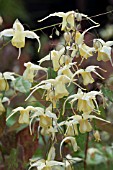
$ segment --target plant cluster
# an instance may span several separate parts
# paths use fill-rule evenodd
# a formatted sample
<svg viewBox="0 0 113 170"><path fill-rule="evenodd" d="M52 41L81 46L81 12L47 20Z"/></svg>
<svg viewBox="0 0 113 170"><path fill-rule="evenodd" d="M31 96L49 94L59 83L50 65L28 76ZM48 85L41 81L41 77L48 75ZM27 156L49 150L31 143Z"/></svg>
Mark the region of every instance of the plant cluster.
<svg viewBox="0 0 113 170"><path fill-rule="evenodd" d="M13 72L0 73L0 114L3 114L7 110L4 106L4 102L8 102L10 105L10 99L5 95L11 86L16 92L24 93L27 94L26 103L31 99L34 94L41 92L42 99L45 101L45 105L41 104L39 107L27 104L27 108L21 106L14 109L12 111L7 117L6 121L8 122L14 114L18 114L18 124L25 124L29 126L30 134L32 135L36 134L37 140L41 138L45 140L46 139L49 146L44 146L46 151L44 158L34 158L30 159L30 163L29 170L36 167L39 170L65 169L69 170L73 169L73 163L83 161L84 161L84 167L86 163L87 151L88 149L86 144L85 157L83 158L74 157L74 153L80 150L77 140L81 134L87 134L87 140L90 132L94 137L97 142L101 141L99 131L95 127L95 120L109 123L111 122L101 119L101 112L99 108L100 105L105 104L105 100L102 92L100 89L94 90L90 90L89 85L95 82L94 74L103 81L104 77L100 74L107 71L97 65L90 65L84 68L82 63L97 54L97 60L105 62L109 60L112 66L113 66L111 55L113 41L105 41L99 38L94 38L92 47L88 46L85 41L85 35L91 30L101 26L85 14L84 14L73 11L70 11L65 13L61 12L51 14L38 22L41 22L51 17L57 16L62 18L61 28L60 32L63 34L63 41L46 56L39 60L39 65L30 62L24 63L25 68L26 68L22 76L18 75ZM37 39L39 45L38 52L41 48L39 36L33 31L24 30L23 26L18 19L13 23L13 28L4 30L0 32L0 37L12 37L11 41L12 45L19 49L18 59L20 58L21 50L25 45L25 38ZM81 24L82 20L89 21L94 25L81 32ZM42 71L46 78L40 81L36 79L37 74ZM43 67L43 63L49 60L52 64L52 68ZM95 153L102 155L98 150L93 149L88 152L93 155ZM68 146L68 154L65 154L64 150L65 146ZM37 129L34 128L36 123L38 123ZM57 29L57 34L59 33Z"/></svg>

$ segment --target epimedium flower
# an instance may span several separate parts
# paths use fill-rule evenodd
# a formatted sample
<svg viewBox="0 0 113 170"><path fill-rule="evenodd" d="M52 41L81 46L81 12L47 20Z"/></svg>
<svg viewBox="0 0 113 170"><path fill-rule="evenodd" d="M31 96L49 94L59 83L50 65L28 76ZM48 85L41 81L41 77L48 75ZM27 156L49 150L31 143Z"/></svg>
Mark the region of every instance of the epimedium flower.
<svg viewBox="0 0 113 170"><path fill-rule="evenodd" d="M84 14L75 12L76 11L70 11L65 13L63 12L56 12L52 14L51 14L48 16L38 21L39 22L45 21L43 20L50 18L48 17L57 16L62 18L62 26L61 30L63 31L68 30L75 30L75 25L76 27L75 22L75 20L80 21L78 22L82 21L83 16L84 17L91 21L95 24L99 24L97 23L91 19L91 18Z"/></svg>
<svg viewBox="0 0 113 170"><path fill-rule="evenodd" d="M87 118L84 118L83 114L82 117L79 121L79 131L82 133L90 132L92 130L92 126L88 119L91 117L92 118L91 114L90 116L89 114Z"/></svg>
<svg viewBox="0 0 113 170"><path fill-rule="evenodd" d="M96 101L96 96L98 95L102 96L102 94L99 90L99 92L97 91L93 91L86 93L81 91L83 90L79 89L78 90L77 94L72 95L68 97L67 98L64 103L63 108L63 115L65 110L65 105L67 101L71 99L71 101L70 101L72 109L73 109L73 103L78 100L77 105L77 110L81 112L81 111L85 114L89 114L95 109L95 105L97 105L96 106L98 110L98 105ZM94 106L94 102L95 104Z"/></svg>
<svg viewBox="0 0 113 170"><path fill-rule="evenodd" d="M48 60L52 60L53 67L54 71L58 71L59 68L64 64L69 64L67 63L71 62L71 58L66 55L63 55L65 51L65 48L64 47L59 50L60 51L53 50L46 56L39 61L40 66L41 64L41 63Z"/></svg>
<svg viewBox="0 0 113 170"><path fill-rule="evenodd" d="M89 121L89 119L96 118L95 116L91 115L87 115L87 116L84 114L83 113L81 117L81 115L76 115L72 116L69 118L69 122L72 122L73 126L75 123L76 127L78 123L79 125L79 130L81 133L90 132L92 129L92 127Z"/></svg>
<svg viewBox="0 0 113 170"><path fill-rule="evenodd" d="M46 101L51 101L53 104L53 108L56 108L56 104L59 99L65 96L68 96L69 94L68 90L66 88L66 84L69 83L70 83L70 81L69 77L68 77L64 75L60 75L58 76L54 79L43 80L42 82L32 88L33 90L29 96L28 96L26 100L37 90L41 88L42 89L46 90L47 92L46 97Z"/></svg>
<svg viewBox="0 0 113 170"><path fill-rule="evenodd" d="M5 91L9 90L9 85L7 81L8 80L13 80L11 81L15 80L14 75L13 77L14 73L10 72L3 72L5 73L0 73L0 91Z"/></svg>
<svg viewBox="0 0 113 170"><path fill-rule="evenodd" d="M83 83L84 85L88 85L89 83L93 83L94 81L93 76L92 78L91 72L95 73L96 75L103 79L105 79L98 73L97 73L96 69L101 69L99 70L106 71L104 70L98 66L89 66L85 69L80 69L76 71L73 75L73 77L76 75L81 74L83 79Z"/></svg>
<svg viewBox="0 0 113 170"><path fill-rule="evenodd" d="M71 79L75 76L74 75L72 71L71 70L71 66L72 68L75 64L76 67L76 62L72 62L74 63L70 63L62 67L58 70L58 75L63 75L61 74L65 75Z"/></svg>
<svg viewBox="0 0 113 170"><path fill-rule="evenodd" d="M100 142L101 141L100 134L98 130L96 130L93 134L95 138L95 141Z"/></svg>
<svg viewBox="0 0 113 170"><path fill-rule="evenodd" d="M75 115L68 118L69 123L68 124L70 127L70 124L74 124L72 125L77 124L75 125L79 124L79 129L80 133L84 133L92 131L93 128L91 124L92 119L97 119L103 122L105 122L105 120L101 118L94 115L85 114L83 113L84 114L80 115L75 114ZM100 138L99 135L99 134L100 133L96 132L94 137L96 138L94 139L97 139L98 142ZM65 121L64 124L66 124ZM72 132L71 133L72 135Z"/></svg>
<svg viewBox="0 0 113 170"><path fill-rule="evenodd" d="M72 119L73 120L68 119L70 120L64 121L58 124L60 128L64 125L66 125L65 137L66 136L73 136L78 135L78 132L77 125L79 122Z"/></svg>
<svg viewBox="0 0 113 170"><path fill-rule="evenodd" d="M25 124L29 124L30 120L30 112L33 111L38 111L38 107L29 106L24 109L23 107L18 107L12 110L12 113L7 117L6 121L15 114L15 113L19 111L20 113L19 120L18 121L20 124L25 123Z"/></svg>
<svg viewBox="0 0 113 170"><path fill-rule="evenodd" d="M30 117L30 124L29 122L30 130L30 134L32 134L32 130L31 126L33 122L34 118L36 121L39 121L38 133L41 128L41 134L45 136L46 135L51 135L53 140L55 136L55 134L57 131L57 126L56 128L57 124L57 119L58 119L55 113L52 113L52 105L51 105L45 109L40 107L37 107L37 110L34 112L33 113Z"/></svg>
<svg viewBox="0 0 113 170"><path fill-rule="evenodd" d="M61 166L65 167L65 163L54 160L55 158L55 154L56 156L55 151L55 147L52 145L49 151L47 158L47 160L35 158L36 159L30 159L30 165L29 170L34 167L35 167L39 170L52 170L54 167Z"/></svg>
<svg viewBox="0 0 113 170"><path fill-rule="evenodd" d="M111 50L112 50L111 46L113 46L113 41L108 41L106 42L101 39L94 39L93 41L93 45L95 49L96 52L98 52L98 55L97 60L100 61L101 61L101 60L105 62L110 60L110 61L113 67L112 57L111 59Z"/></svg>
<svg viewBox="0 0 113 170"><path fill-rule="evenodd" d="M87 32L92 29L99 26L100 25L96 25L94 26L93 26L89 28L82 33L81 33L78 31L76 31L75 38L75 42L72 47L72 54L71 55L72 57L76 55L77 52L79 52L79 53L82 58L83 59L87 59L92 56L93 56L93 52L95 52L95 48L93 47L89 47L84 41L84 37Z"/></svg>
<svg viewBox="0 0 113 170"><path fill-rule="evenodd" d="M12 45L19 49L19 53L18 58L18 60L21 54L21 47L22 49L25 45L25 37L27 38L36 39L37 39L37 40L39 44L38 52L40 49L40 43L39 36L37 36L37 34L32 31L28 31L28 30L25 31L23 26L18 19L16 19L13 25L13 28L7 29L4 30L0 32L0 37L4 36L9 37L13 37L11 41Z"/></svg>
<svg viewBox="0 0 113 170"><path fill-rule="evenodd" d="M74 151L76 152L78 149L77 143L75 137L70 136L66 137L65 137L62 141L60 145L60 154L62 158L62 152L61 154L62 146L64 142L71 143L72 146Z"/></svg>
<svg viewBox="0 0 113 170"><path fill-rule="evenodd" d="M66 155L65 165L65 167L66 165L65 170L73 170L74 166L73 168L73 165L82 161L83 161L83 159L78 157L72 157L70 154Z"/></svg>
<svg viewBox="0 0 113 170"><path fill-rule="evenodd" d="M3 99L2 101L0 97L0 116L4 111L5 113L5 108L2 103L3 103Z"/></svg>
<svg viewBox="0 0 113 170"><path fill-rule="evenodd" d="M40 120L39 123L40 127L44 128L48 128L48 127L52 126L52 119L46 115L45 116L44 114L40 116Z"/></svg>
<svg viewBox="0 0 113 170"><path fill-rule="evenodd" d="M33 160L34 159L30 160L31 162L30 161L30 166L29 170L34 167L38 168L36 169L39 170L51 170L54 168L52 167L59 166L65 166L65 163L53 160L43 160L45 159Z"/></svg>
<svg viewBox="0 0 113 170"><path fill-rule="evenodd" d="M37 72L37 71L42 70L46 72L47 74L47 68L42 67L38 65L34 64L30 62L26 63L24 63L24 65L26 68L26 69L23 74L23 78L26 80L31 81L29 82L33 82L33 80Z"/></svg>

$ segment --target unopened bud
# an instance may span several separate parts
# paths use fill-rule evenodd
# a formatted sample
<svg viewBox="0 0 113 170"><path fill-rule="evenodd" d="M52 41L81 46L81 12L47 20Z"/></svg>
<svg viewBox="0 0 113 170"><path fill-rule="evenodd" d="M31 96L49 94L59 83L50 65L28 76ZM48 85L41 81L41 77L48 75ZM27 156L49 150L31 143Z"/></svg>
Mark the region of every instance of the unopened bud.
<svg viewBox="0 0 113 170"><path fill-rule="evenodd" d="M96 132L93 134L95 138L95 141L99 142L100 140L101 142L99 131L97 129Z"/></svg>
<svg viewBox="0 0 113 170"><path fill-rule="evenodd" d="M82 21L82 15L79 13L75 13L75 17L78 22Z"/></svg>
<svg viewBox="0 0 113 170"><path fill-rule="evenodd" d="M95 49L99 49L102 48L102 43L98 40L94 39L93 41L93 45Z"/></svg>
<svg viewBox="0 0 113 170"><path fill-rule="evenodd" d="M64 34L64 38L67 43L69 43L71 40L71 33L69 32L65 32Z"/></svg>

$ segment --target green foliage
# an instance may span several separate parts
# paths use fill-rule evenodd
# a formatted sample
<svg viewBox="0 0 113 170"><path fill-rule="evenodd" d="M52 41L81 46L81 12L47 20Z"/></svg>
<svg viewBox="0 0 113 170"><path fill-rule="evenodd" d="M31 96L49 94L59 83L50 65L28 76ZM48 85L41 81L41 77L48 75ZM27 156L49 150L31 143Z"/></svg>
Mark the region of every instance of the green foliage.
<svg viewBox="0 0 113 170"><path fill-rule="evenodd" d="M17 151L16 149L12 148L12 149L8 158L6 162L6 164L7 170L16 170L18 168L18 164Z"/></svg>
<svg viewBox="0 0 113 170"><path fill-rule="evenodd" d="M31 85L31 83L27 80L25 80L21 77L20 77L16 78L16 80L14 82L14 89L22 93L26 93L30 91Z"/></svg>
<svg viewBox="0 0 113 170"><path fill-rule="evenodd" d="M108 98L109 101L113 102L113 91L108 88L103 86L102 89L102 91L105 97Z"/></svg>
<svg viewBox="0 0 113 170"><path fill-rule="evenodd" d="M57 75L57 73L52 69L54 68L49 67L48 70L48 79L52 79L50 78L55 79Z"/></svg>
<svg viewBox="0 0 113 170"><path fill-rule="evenodd" d="M15 20L16 18L20 18L24 20L29 19L28 16L27 12L24 6L24 4L22 0L17 1L13 0L9 0L3 1L5 0L0 0L0 13L4 20L8 22L9 18L11 20ZM17 10L14 10L15 9Z"/></svg>

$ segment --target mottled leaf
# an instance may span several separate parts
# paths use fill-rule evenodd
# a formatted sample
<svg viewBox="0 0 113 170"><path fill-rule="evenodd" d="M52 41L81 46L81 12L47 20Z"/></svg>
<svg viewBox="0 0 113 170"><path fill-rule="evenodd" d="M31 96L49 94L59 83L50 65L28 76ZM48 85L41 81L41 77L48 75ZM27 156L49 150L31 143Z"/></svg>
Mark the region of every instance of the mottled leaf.
<svg viewBox="0 0 113 170"><path fill-rule="evenodd" d="M15 90L16 90L22 93L26 93L30 91L31 85L31 83L27 80L25 80L21 77L20 77L16 78L17 79L13 82L14 84L14 86Z"/></svg>

